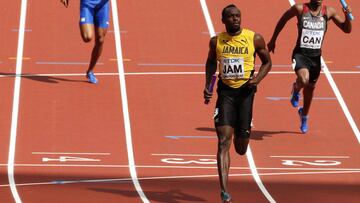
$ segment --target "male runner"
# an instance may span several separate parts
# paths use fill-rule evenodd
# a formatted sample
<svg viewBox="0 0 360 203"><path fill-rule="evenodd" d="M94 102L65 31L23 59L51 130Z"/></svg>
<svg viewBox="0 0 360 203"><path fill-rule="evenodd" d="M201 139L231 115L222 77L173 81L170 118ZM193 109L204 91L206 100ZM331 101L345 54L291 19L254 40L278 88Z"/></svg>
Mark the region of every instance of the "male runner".
<svg viewBox="0 0 360 203"><path fill-rule="evenodd" d="M292 18L296 16L298 20L298 38L292 56L294 68L297 78L292 87L291 103L293 107L299 107L300 93L301 89L303 89L304 98L303 107L298 108L298 113L301 121L300 128L301 132L304 133L308 132L308 115L313 96L315 85L319 77L321 68L321 48L327 28L327 21L332 20L344 33L350 33L352 28L351 22L346 13L351 12L351 8L343 9L345 15L345 19L338 14L334 8L323 4L323 0L311 0L307 3L300 3L293 6L283 14L277 24L272 37L268 45L269 52L274 52L277 37L287 22Z"/></svg>
<svg viewBox="0 0 360 203"><path fill-rule="evenodd" d="M95 66L102 52L105 37L109 24L109 0L80 0L80 28L81 34L83 41L87 43L91 41L95 36L95 43L93 48L89 65L88 69L86 72L86 76L89 82L94 84L98 82L98 81L93 72ZM67 8L69 4L69 0L59 0L66 6Z"/></svg>
<svg viewBox="0 0 360 203"><path fill-rule="evenodd" d="M258 85L271 69L271 59L264 40L261 35L250 30L241 27L241 12L235 5L231 4L223 9L222 14L222 21L226 28L226 32L222 32L217 36L211 38L209 45L209 51L206 66L206 80L204 94L205 100L210 100L212 94L209 90L212 76L216 71L219 62L219 77L217 93L218 97L214 115L214 119L218 140L217 162L221 191L221 198L224 203L232 202L229 194L227 185L230 162L229 150L231 145L231 141L233 140L237 154L243 155L246 153L250 135L251 127L252 113L254 96ZM257 75L254 75L254 66L256 53L260 58L262 64Z"/></svg>

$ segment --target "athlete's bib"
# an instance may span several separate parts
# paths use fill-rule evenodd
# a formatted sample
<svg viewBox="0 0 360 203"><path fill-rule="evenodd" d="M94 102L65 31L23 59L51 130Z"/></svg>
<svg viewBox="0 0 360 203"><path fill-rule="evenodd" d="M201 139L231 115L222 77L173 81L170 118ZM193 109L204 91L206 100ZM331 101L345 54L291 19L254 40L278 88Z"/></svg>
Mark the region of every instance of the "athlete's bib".
<svg viewBox="0 0 360 203"><path fill-rule="evenodd" d="M302 32L300 46L301 48L316 49L320 49L321 47L324 34L324 31L322 30L313 30L303 29Z"/></svg>
<svg viewBox="0 0 360 203"><path fill-rule="evenodd" d="M242 58L221 58L220 62L222 73L221 75L222 79L243 79L244 77L244 59Z"/></svg>

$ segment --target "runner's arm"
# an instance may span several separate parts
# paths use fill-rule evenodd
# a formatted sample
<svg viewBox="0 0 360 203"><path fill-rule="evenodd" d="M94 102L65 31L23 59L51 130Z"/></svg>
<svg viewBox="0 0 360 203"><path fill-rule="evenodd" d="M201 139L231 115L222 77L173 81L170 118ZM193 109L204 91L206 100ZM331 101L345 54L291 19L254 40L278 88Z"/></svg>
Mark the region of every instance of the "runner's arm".
<svg viewBox="0 0 360 203"><path fill-rule="evenodd" d="M276 45L276 41L279 34L282 30L287 22L292 18L302 13L303 5L301 4L295 4L295 5L288 9L282 16L279 20L276 26L273 34L271 39L268 44L268 48L269 52L274 52Z"/></svg>
<svg viewBox="0 0 360 203"><path fill-rule="evenodd" d="M249 84L254 85L256 85L260 83L262 79L266 76L271 69L272 65L271 58L269 52L266 48L266 46L264 38L259 34L255 34L254 39L254 44L256 52L260 59L262 64L261 65L259 69L258 74L249 81Z"/></svg>
<svg viewBox="0 0 360 203"><path fill-rule="evenodd" d="M209 50L207 59L206 64L205 75L205 88L203 94L204 92L204 99L210 99L212 96L212 92L209 92L209 87L211 83L212 77L216 72L217 67L216 50L217 37L215 36L210 39L209 46Z"/></svg>
<svg viewBox="0 0 360 203"><path fill-rule="evenodd" d="M328 6L327 9L327 14L329 18L330 19L345 33L351 33L352 28L352 24L350 19L349 18L347 14L347 12L352 12L352 11L351 7L348 6L346 10L343 9L344 14L345 16L345 20L344 17L340 16L335 9L335 8Z"/></svg>

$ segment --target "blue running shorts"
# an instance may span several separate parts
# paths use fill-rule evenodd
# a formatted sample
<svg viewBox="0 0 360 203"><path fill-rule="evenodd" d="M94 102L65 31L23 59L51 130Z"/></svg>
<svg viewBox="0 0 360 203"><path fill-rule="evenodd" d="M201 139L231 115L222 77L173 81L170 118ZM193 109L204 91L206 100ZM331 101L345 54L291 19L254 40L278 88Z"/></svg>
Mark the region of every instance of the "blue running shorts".
<svg viewBox="0 0 360 203"><path fill-rule="evenodd" d="M97 27L104 28L108 28L109 24L109 0L81 0L80 3L80 25L85 24L93 24Z"/></svg>

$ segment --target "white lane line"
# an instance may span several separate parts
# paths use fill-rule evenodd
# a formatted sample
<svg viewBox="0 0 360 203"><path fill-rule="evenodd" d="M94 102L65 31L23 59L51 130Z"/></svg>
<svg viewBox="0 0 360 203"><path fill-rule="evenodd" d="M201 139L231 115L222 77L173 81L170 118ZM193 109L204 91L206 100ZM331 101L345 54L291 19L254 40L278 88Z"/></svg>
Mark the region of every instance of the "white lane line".
<svg viewBox="0 0 360 203"><path fill-rule="evenodd" d="M202 75L206 74L202 71L200 72L194 71L190 72L131 72L125 73L125 76L140 75ZM6 74L0 74L0 77L13 77L17 76L24 77L43 77L64 76L68 77L73 76L83 76L86 74L82 73L59 73L55 74ZM329 73L334 74L360 74L360 71L332 71ZM271 71L267 74L294 74L294 72L292 71ZM97 75L102 76L117 76L120 74L116 73L97 73ZM320 73L324 74L324 71Z"/></svg>
<svg viewBox="0 0 360 203"><path fill-rule="evenodd" d="M102 156L111 155L111 153L95 153L87 152L83 153L77 152L32 152L32 154L37 155L97 155Z"/></svg>
<svg viewBox="0 0 360 203"><path fill-rule="evenodd" d="M321 62L323 66L322 70L323 70L331 86L333 91L336 96L341 107L351 127L357 139L359 144L360 144L360 132L344 100L333 78L322 56L321 58ZM290 5L292 6L296 3L292 0L289 0Z"/></svg>
<svg viewBox="0 0 360 203"><path fill-rule="evenodd" d="M20 97L21 77L15 77L14 92L13 100L12 117L11 121L10 142L9 146L8 165L7 169L8 171L8 177L9 183L13 197L16 203L20 203L22 202L16 187L14 176L14 167L15 159L16 145L17 129L19 105ZM22 63L24 43L25 30L26 14L27 4L27 0L22 0L21 2L20 19L19 28L18 45L17 49L16 70L16 75L21 75L22 71Z"/></svg>
<svg viewBox="0 0 360 203"><path fill-rule="evenodd" d="M119 182L126 182L131 181L131 178L115 178L113 179L93 179L73 180L69 181L63 180L58 180L47 182L34 182L17 184L18 187L23 186L49 185L69 184L92 183L96 183ZM263 176L269 176L290 175L305 175L338 174L343 174L360 173L360 171L326 171L324 172L299 172L277 173L261 173L258 175ZM141 180L164 180L179 179L202 178L216 178L218 177L217 173L216 175L202 175L180 176L166 176L148 177L138 178ZM248 173L250 174L229 174L229 176L234 177L252 176L254 174ZM5 184L1 184L0 187L7 187L10 185Z"/></svg>
<svg viewBox="0 0 360 203"><path fill-rule="evenodd" d="M251 149L249 144L246 154L247 158L250 168L251 171L253 175L253 177L257 184L260 189L268 200L269 202L274 203L276 202L267 190L263 184L258 173L254 160L252 154Z"/></svg>
<svg viewBox="0 0 360 203"><path fill-rule="evenodd" d="M111 164L105 165L107 164L15 164L16 167L77 167L82 168L80 167L89 168L127 168L130 166L128 165L117 165ZM298 168L294 167L288 168L282 167L278 168L272 167L257 167L258 170L292 170L307 171L311 170L318 171L335 171L333 170L342 171L360 171L360 168L323 168L325 167L317 168ZM153 165L136 165L136 168L153 168L164 169L168 168L173 169L217 169L217 167L215 166L185 166ZM231 170L250 170L250 167L239 167L233 166L232 165ZM1 167L7 166L7 164L0 164L0 168Z"/></svg>
<svg viewBox="0 0 360 203"><path fill-rule="evenodd" d="M321 56L321 60L323 65L323 70L329 82L331 87L332 87L333 91L336 96L341 107L350 125L357 139L359 144L360 144L360 133L358 128L347 106L331 74L326 64L325 63L323 58Z"/></svg>
<svg viewBox="0 0 360 203"><path fill-rule="evenodd" d="M120 30L118 16L118 8L116 0L111 0L112 11L115 41L117 61L118 66L120 86L122 102L122 107L124 120L124 124L127 150L130 174L135 187L137 192L144 203L150 202L145 195L140 185L137 175L132 143L131 131L129 114L126 87L126 83L125 79L123 59L121 45Z"/></svg>
<svg viewBox="0 0 360 203"><path fill-rule="evenodd" d="M216 157L216 155L212 155L196 154L158 154L154 153L150 155L157 156L187 156L202 157Z"/></svg>
<svg viewBox="0 0 360 203"><path fill-rule="evenodd" d="M343 159L347 158L351 158L348 156L270 156L268 157L275 158L345 158Z"/></svg>
<svg viewBox="0 0 360 203"><path fill-rule="evenodd" d="M267 190L264 186L256 169L256 166L252 156L251 150L249 144L248 149L246 154L248 161L253 177L260 189L265 196L268 200L269 202L274 203L275 203L275 201ZM210 35L210 37L212 37L216 35L215 30L213 26L206 2L206 0L200 0L200 2L203 12L206 22Z"/></svg>

